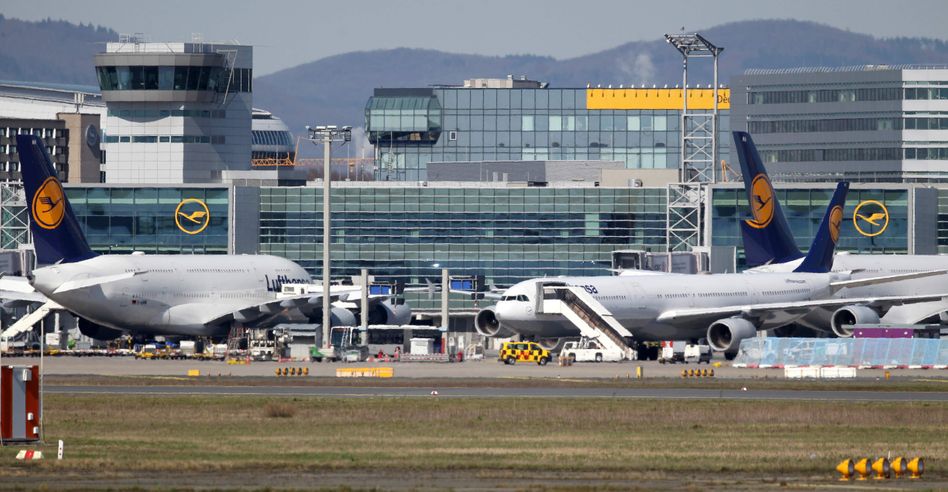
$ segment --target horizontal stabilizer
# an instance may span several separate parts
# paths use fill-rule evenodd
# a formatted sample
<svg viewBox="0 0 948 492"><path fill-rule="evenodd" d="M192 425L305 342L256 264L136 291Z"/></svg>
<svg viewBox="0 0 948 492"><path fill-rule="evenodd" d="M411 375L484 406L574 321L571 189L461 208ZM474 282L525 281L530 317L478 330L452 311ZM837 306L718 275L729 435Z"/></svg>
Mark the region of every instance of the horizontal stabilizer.
<svg viewBox="0 0 948 492"><path fill-rule="evenodd" d="M67 281L60 285L53 293L57 294L73 290L82 289L113 282L128 279L145 272L139 271L137 272L125 272L118 274L87 278Z"/></svg>

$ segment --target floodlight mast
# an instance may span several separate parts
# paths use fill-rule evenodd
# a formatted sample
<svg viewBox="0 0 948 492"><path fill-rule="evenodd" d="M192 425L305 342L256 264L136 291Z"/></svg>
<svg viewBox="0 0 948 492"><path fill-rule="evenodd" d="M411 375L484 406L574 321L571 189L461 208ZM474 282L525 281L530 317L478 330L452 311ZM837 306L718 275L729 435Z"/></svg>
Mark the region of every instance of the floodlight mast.
<svg viewBox="0 0 948 492"><path fill-rule="evenodd" d="M707 186L716 182L716 164L718 157L717 133L718 109L718 56L725 48L716 46L697 33L689 34L665 34L666 41L680 52L683 58L682 112L680 122L680 137L681 159L679 169L679 182L667 186L666 241L667 251L684 251L700 245L710 246L710 221L701 219L709 214L702 208L708 205ZM712 112L689 112L688 101L688 59L693 58L712 58L713 67Z"/></svg>
<svg viewBox="0 0 948 492"><path fill-rule="evenodd" d="M315 144L322 144L324 157L323 176L323 237L322 286L322 348L327 348L331 346L331 303L330 288L331 268L330 264L331 238L331 143L336 142L348 143L351 139L351 126L338 127L334 125L325 126L305 127L309 134L309 140Z"/></svg>

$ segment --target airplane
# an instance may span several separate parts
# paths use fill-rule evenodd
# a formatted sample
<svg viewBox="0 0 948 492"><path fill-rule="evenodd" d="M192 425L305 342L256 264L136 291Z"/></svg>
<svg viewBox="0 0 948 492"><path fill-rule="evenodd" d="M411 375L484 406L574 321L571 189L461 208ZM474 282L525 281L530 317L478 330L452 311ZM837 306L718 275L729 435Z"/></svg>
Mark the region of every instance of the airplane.
<svg viewBox="0 0 948 492"><path fill-rule="evenodd" d="M60 183L46 148L36 136L18 134L16 139L27 200L30 205L30 224L38 266L28 278L32 288L78 317L80 332L95 339L113 339L125 332L144 335L166 335L224 337L234 324L264 328L289 319L321 320L322 290L296 295L285 295L283 286L289 284L309 284L311 278L305 269L287 259L265 255L146 255L138 251L128 255L98 255L90 248ZM405 321L405 306L380 301L382 295L372 299L370 318L373 323L400 324ZM354 313L346 309L333 307L332 314L333 325L355 325ZM358 287L331 288L329 295L336 301L358 298Z"/></svg>
<svg viewBox="0 0 948 492"><path fill-rule="evenodd" d="M496 305L480 310L475 317L475 329L484 336L507 337L518 334L551 344L581 335L578 329L561 314L540 314L536 312L543 286L567 286L580 288L601 304L632 336L635 342L667 340L706 340L711 347L732 359L736 354L741 340L755 335L758 331L772 329L792 323L814 308L841 309L850 306L864 306L884 312L895 305L938 299L948 295L833 298L837 292L861 286L945 273L945 271L916 273L854 280L849 272L830 273L843 212L848 183L840 183L822 220L819 231L808 254L792 273L679 275L614 276L542 278L526 280L507 289Z"/></svg>
<svg viewBox="0 0 948 492"><path fill-rule="evenodd" d="M741 168L752 218L740 222L747 261L752 268L746 272L791 272L803 259L772 187L769 177L750 134L733 131L734 146ZM836 311L817 308L797 322L801 325L824 332L831 332L841 337L852 336L852 331L847 326L859 323L917 324L948 311L948 299L939 299L934 301L893 307L886 314L867 307L849 307ZM948 269L948 256L931 255L863 254L837 253L833 265L833 271L854 271L853 279L880 275ZM857 297L923 295L943 292L948 284L948 277L940 275L899 282L849 289L835 295ZM876 226L887 216L879 212L858 218ZM759 206L761 196L773 197L771 208L762 210Z"/></svg>

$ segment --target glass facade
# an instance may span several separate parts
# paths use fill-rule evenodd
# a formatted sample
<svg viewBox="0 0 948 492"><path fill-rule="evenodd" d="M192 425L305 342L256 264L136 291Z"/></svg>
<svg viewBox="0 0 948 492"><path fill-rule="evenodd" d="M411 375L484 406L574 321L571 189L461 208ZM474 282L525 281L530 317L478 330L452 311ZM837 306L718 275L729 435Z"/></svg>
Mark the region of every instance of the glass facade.
<svg viewBox="0 0 948 492"><path fill-rule="evenodd" d="M96 66L96 72L100 88L104 91L119 90L176 90L234 92L252 92L252 68L237 68L229 70L219 66Z"/></svg>
<svg viewBox="0 0 948 492"><path fill-rule="evenodd" d="M909 193L908 189L852 189L848 192L837 250L864 253L908 253L908 209ZM776 194L798 246L803 251L808 250L821 221L833 192L830 188L783 188L775 190ZM745 189L712 188L712 240L714 246L734 246L738 248L739 266L744 264L740 221L749 217ZM889 221L884 233L869 237L858 232L853 221L853 215L857 205L868 200L875 200L884 204L889 214ZM948 245L948 232L939 232L946 235L945 244ZM944 225L948 229L948 214Z"/></svg>
<svg viewBox="0 0 948 492"><path fill-rule="evenodd" d="M376 145L376 175L379 180L425 181L427 162L550 160L600 160L624 162L627 168L678 168L680 159L680 123L681 91L673 89L594 89L436 87L429 89L377 89L366 105L366 127L370 141ZM722 103L719 124L720 142L726 142L729 137L728 106ZM727 160L728 145L721 145L721 158ZM694 95L706 97L710 90L693 90ZM590 100L594 90L600 96L596 101Z"/></svg>
<svg viewBox="0 0 948 492"><path fill-rule="evenodd" d="M126 254L135 251L156 254L195 253L200 254L224 254L228 253L229 191L227 187L202 188L123 187L66 187L65 192L92 249L100 253ZM209 215L207 227L199 233L189 234L179 228L175 219L178 213L191 213L177 207L186 199L196 199L206 204Z"/></svg>
<svg viewBox="0 0 948 492"><path fill-rule="evenodd" d="M335 187L332 192L333 222L333 277L350 277L365 267L373 275L412 284L440 281L441 268L448 268L456 275L484 275L488 284L509 285L528 278L558 275L608 275L612 250L634 248L665 249L665 189L643 188L522 188L487 186L453 187L367 186L363 187ZM317 276L321 275L322 235L322 190L318 188L262 188L260 202L260 252L290 258Z"/></svg>

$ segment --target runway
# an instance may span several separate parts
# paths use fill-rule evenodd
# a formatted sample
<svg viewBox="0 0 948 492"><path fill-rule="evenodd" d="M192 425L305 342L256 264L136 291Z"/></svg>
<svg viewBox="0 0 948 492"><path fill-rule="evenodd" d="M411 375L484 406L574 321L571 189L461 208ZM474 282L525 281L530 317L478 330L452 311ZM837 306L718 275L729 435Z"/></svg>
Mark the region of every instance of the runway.
<svg viewBox="0 0 948 492"><path fill-rule="evenodd" d="M787 390L755 390L672 388L566 388L544 387L529 388L515 387L434 387L428 388L404 387L258 386L111 386L46 385L45 392L56 394L109 394L158 396L163 395L236 396L299 396L349 398L390 397L484 398L613 398L636 399L680 399L703 400L713 399L742 400L868 401L874 402L893 401L948 402L948 392L839 391Z"/></svg>

